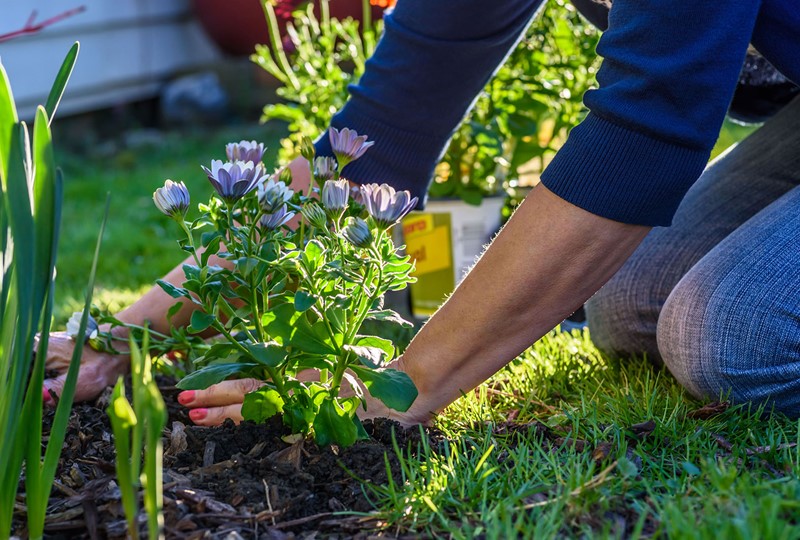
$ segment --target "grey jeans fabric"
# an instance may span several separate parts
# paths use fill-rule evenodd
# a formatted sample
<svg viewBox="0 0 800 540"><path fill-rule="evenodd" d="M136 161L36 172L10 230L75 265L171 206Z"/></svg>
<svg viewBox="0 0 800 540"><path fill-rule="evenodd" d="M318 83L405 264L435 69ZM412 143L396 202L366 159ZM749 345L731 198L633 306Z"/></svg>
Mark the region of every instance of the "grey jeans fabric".
<svg viewBox="0 0 800 540"><path fill-rule="evenodd" d="M726 393L735 402L765 403L793 416L800 416L800 98L793 101L748 138L711 164L687 195L678 210L671 228L655 228L621 269L586 305L587 319L592 339L600 349L622 355L645 355L665 365L688 391L696 396L714 398Z"/></svg>

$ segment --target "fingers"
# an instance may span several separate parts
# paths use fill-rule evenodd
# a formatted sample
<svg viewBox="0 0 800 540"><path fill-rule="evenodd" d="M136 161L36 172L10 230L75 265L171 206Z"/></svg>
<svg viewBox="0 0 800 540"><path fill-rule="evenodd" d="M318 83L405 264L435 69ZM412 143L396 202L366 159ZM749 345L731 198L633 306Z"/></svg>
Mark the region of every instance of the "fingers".
<svg viewBox="0 0 800 540"><path fill-rule="evenodd" d="M190 390L182 392L178 395L178 399L179 403L192 409L202 408L219 407L235 404L241 405L246 394L254 391L264 386L264 382L256 379L239 379L224 381L211 386L204 390Z"/></svg>
<svg viewBox="0 0 800 540"><path fill-rule="evenodd" d="M107 370L96 364L85 364L81 366L76 384L74 402L80 402L90 400L97 397L109 384L109 378ZM61 396L67 375L68 374L64 373L54 378L44 380L43 399L46 406L55 406L57 398ZM56 399L52 396L55 395Z"/></svg>
<svg viewBox="0 0 800 540"><path fill-rule="evenodd" d="M227 419L231 419L237 424L243 420L241 413L242 403L240 402L234 404L216 407L208 407L194 408L189 411L189 417L196 425L205 426L214 426L221 425Z"/></svg>

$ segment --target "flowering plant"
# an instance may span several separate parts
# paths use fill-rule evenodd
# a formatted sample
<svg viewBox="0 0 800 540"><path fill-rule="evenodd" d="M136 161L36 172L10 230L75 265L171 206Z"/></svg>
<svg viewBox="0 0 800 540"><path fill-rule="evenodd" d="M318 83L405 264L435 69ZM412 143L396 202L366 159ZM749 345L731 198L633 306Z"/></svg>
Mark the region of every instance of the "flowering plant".
<svg viewBox="0 0 800 540"><path fill-rule="evenodd" d="M183 266L185 280L181 287L159 280L159 285L171 296L195 304L188 332L195 335L213 328L223 338L209 346L196 361L200 367L177 384L182 389L202 389L230 377L252 377L267 381L262 388L246 396L241 413L248 420L262 421L279 413L294 433L313 433L319 444L336 443L345 446L366 435L355 413L360 405L366 407L365 391L391 408L405 411L416 397L416 390L408 375L385 367L395 357L395 345L384 336L362 333L362 324L370 319L407 327L412 324L381 305L384 293L401 289L411 282L412 263L393 244L388 230L413 208L417 200L386 185L365 185L353 197L349 181L339 178L340 166L361 156L373 144L350 129L329 132L336 158L316 157L308 140L303 148L316 184L305 193L292 191L290 174L269 175L261 162L263 145L245 141L227 146L228 162L214 161L205 171L216 193L207 204L199 204L200 216L192 222L185 221L190 195L185 185L169 180L153 194L156 207L176 221L186 235L180 246L193 255L194 263ZM212 254L227 264L210 264ZM200 232L200 247L195 243L194 232Z"/></svg>

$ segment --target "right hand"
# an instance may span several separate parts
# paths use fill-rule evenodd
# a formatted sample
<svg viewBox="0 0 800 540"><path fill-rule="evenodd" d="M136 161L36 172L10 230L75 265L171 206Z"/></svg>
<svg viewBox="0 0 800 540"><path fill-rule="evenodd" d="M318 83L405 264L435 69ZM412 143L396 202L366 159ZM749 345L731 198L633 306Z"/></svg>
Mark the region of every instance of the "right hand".
<svg viewBox="0 0 800 540"><path fill-rule="evenodd" d="M118 355L98 352L85 345L83 349L74 400L75 402L86 401L93 399L100 395L106 387L113 385L116 381L119 375L124 374L130 363L129 356L124 354ZM55 332L50 334L45 363L45 370L58 372L57 376L44 381L43 397L45 405L54 406L56 402L50 394L51 390L57 397L61 395L76 342L64 332ZM34 349L38 349L38 340Z"/></svg>

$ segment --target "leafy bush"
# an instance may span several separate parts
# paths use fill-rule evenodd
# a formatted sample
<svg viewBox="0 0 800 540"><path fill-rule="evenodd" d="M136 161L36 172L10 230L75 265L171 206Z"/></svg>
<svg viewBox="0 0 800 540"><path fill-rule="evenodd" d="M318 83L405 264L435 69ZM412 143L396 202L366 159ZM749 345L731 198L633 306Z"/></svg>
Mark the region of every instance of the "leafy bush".
<svg viewBox="0 0 800 540"><path fill-rule="evenodd" d="M582 94L594 83L595 63L594 50L599 34L578 15L566 0L549 2L527 31L526 35L482 92L473 108L456 131L439 166L429 193L430 197L456 197L472 204L480 204L483 197L515 186L523 168L540 171L565 139L567 131L581 120L584 113ZM283 141L281 158L286 161L298 156L301 136L315 137L326 129L334 113L344 105L348 97L347 86L358 81L382 31L381 22L374 26L366 24L360 32L356 21L331 19L327 14L328 0L321 0L319 21L311 5L295 14L294 22L287 25L289 48L279 42L276 15L267 1L265 8L271 30L272 47L259 46L252 59L283 83L277 94L288 102L265 106L263 120L280 119L289 122L293 134Z"/></svg>
<svg viewBox="0 0 800 540"><path fill-rule="evenodd" d="M321 204L309 193L296 193L283 182L267 176L261 163L263 146L253 141L227 145L228 162L214 160L206 172L216 192L208 203L199 205L201 216L192 223L184 222L190 194L183 184L168 180L154 195L156 206L178 223L186 236L181 246L193 255L195 264L183 266L185 281L181 287L162 281L158 282L169 295L195 304L189 332L198 334L212 328L225 338L211 345L197 361L202 366L177 385L184 389L202 389L232 376L267 380L262 388L246 396L242 410L244 418L261 422L279 413L295 433L313 432L318 443L349 445L366 435L355 413L365 402L365 390L391 408L406 411L416 397L416 389L407 374L385 367L396 355L393 342L380 335L360 333L366 320L377 320L404 327L412 326L396 313L381 306L386 291L403 289L411 280L412 264L394 246L388 230L417 203L407 192L396 192L388 186L369 185L360 187L361 203L352 200L349 182L338 179L337 170L361 156L371 145L366 138L346 129L330 131L336 158L314 158L310 140L304 143L305 154L314 165L312 175L320 186ZM213 254L229 262L230 269L208 263ZM202 250L197 249L193 231L201 231ZM296 216L301 220L294 231L286 224Z"/></svg>

